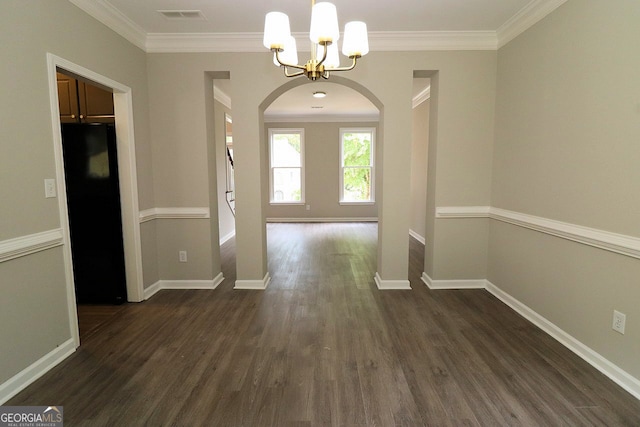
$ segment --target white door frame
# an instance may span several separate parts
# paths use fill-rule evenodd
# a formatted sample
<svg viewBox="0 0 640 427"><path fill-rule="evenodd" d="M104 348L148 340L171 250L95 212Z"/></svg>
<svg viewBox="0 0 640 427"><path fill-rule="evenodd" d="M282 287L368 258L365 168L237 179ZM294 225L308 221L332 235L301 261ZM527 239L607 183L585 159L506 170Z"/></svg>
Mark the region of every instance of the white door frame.
<svg viewBox="0 0 640 427"><path fill-rule="evenodd" d="M56 72L59 68L102 85L113 90L117 145L117 155L118 163L124 250L127 298L131 302L139 302L143 300L143 279L136 164L133 121L132 94L130 88L106 77L48 52L47 57L52 125L60 224L63 234L63 248L71 335L77 348L80 344L77 314L77 308L74 284L67 203L58 96Z"/></svg>

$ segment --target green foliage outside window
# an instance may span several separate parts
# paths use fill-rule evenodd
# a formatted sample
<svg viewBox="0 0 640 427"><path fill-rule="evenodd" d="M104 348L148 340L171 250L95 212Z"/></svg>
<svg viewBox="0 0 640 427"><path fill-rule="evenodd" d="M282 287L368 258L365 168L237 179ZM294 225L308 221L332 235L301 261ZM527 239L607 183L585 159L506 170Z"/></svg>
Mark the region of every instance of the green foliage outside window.
<svg viewBox="0 0 640 427"><path fill-rule="evenodd" d="M342 149L343 161L343 199L346 201L367 201L372 199L371 194L372 145L370 132L355 132L353 133L343 133Z"/></svg>

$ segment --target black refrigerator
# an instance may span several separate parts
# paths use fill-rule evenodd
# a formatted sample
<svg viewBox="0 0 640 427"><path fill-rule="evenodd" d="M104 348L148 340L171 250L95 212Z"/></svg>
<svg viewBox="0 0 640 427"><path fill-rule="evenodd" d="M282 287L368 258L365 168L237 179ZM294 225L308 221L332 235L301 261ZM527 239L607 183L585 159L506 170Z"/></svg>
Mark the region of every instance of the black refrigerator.
<svg viewBox="0 0 640 427"><path fill-rule="evenodd" d="M114 124L74 124L62 124L62 139L66 186L76 298L78 304L119 304L126 301L126 288L125 267L115 131Z"/></svg>

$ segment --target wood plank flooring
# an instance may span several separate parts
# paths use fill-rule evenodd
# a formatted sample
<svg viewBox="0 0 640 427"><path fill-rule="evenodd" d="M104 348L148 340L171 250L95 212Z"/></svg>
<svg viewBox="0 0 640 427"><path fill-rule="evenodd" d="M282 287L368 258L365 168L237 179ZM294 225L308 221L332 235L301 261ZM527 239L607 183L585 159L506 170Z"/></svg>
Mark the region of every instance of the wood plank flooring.
<svg viewBox="0 0 640 427"><path fill-rule="evenodd" d="M266 292L232 290L235 279L234 242L229 240L222 248L224 281L216 290L164 290L142 304L128 304L83 340L77 352L6 404L11 405L64 405L65 426L425 426L640 426L640 402L484 290L430 291L420 280L424 247L411 238L409 272L412 291L377 291L373 280L376 262L377 225L369 223L346 224L268 224L269 270L273 278Z"/></svg>

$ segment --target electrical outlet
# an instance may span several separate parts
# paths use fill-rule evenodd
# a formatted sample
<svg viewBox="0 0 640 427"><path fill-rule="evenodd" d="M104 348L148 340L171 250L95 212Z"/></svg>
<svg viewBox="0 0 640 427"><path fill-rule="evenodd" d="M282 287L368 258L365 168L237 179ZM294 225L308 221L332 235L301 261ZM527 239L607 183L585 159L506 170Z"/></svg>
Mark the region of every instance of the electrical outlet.
<svg viewBox="0 0 640 427"><path fill-rule="evenodd" d="M45 197L48 198L55 198L56 196L56 188L55 179L46 179L44 180L45 192Z"/></svg>
<svg viewBox="0 0 640 427"><path fill-rule="evenodd" d="M311 207L309 206L311 205L306 205L306 210L309 211Z"/></svg>
<svg viewBox="0 0 640 427"><path fill-rule="evenodd" d="M183 251L179 251L179 261L182 262L187 262L187 251L181 250Z"/></svg>
<svg viewBox="0 0 640 427"><path fill-rule="evenodd" d="M623 313L614 310L613 315L613 320L612 329L621 334L624 334L625 329L626 315Z"/></svg>

